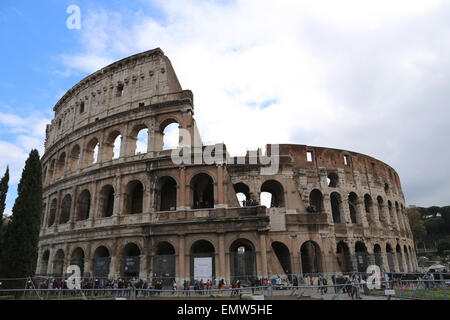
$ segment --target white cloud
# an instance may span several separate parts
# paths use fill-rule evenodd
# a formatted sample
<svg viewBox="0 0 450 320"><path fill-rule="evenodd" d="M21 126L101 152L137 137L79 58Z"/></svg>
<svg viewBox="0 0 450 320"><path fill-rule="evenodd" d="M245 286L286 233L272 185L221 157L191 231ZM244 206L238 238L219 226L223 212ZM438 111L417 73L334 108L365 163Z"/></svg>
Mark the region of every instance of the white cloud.
<svg viewBox="0 0 450 320"><path fill-rule="evenodd" d="M448 58L450 51L448 22L450 6L444 1L297 1L236 1L230 4L206 1L157 1L165 16L163 24L144 12L122 13L102 9L85 11L80 40L85 49L80 52L62 54L62 62L69 69L92 73L110 62L138 52L160 47L171 60L183 87L193 90L195 97L195 115L204 141L224 141L232 154L242 153L249 148L263 147L267 143L299 143L343 148L368 154L388 163L399 171L407 201L411 204L426 205L447 205L449 200L438 190L442 186L450 193L448 164L450 156L448 148L450 116L448 105L450 101L447 85L450 74ZM433 157L432 165L435 169L421 176L416 170L430 168L423 154ZM416 182L418 175L423 179L423 184ZM274 102L266 107L261 107L268 101Z"/></svg>

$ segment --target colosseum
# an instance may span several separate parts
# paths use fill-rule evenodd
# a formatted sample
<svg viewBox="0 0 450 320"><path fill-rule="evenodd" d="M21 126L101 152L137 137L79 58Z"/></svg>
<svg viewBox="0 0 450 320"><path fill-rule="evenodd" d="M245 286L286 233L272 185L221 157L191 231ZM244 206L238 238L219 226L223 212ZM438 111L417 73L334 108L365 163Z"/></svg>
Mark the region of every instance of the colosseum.
<svg viewBox="0 0 450 320"><path fill-rule="evenodd" d="M365 271L368 265L376 264L385 272L405 272L417 269L417 261L398 173L388 165L369 156L350 151L295 144L267 145L264 154L261 150L249 151L241 157L230 157L224 144L210 146L202 143L194 116L193 93L182 89L169 59L157 48L118 61L86 77L67 92L54 107L54 118L47 127L43 164L44 202L36 275L62 276L69 265L78 265L85 277L139 277L150 281L157 278L174 279L178 282L197 279L223 279L227 282L275 276L288 277L304 274ZM165 129L174 123L179 131L179 147L165 149ZM270 159L278 159L278 170L266 173ZM207 161L202 156L208 149L218 161ZM180 163L173 161L173 154L178 153L188 160Z"/></svg>

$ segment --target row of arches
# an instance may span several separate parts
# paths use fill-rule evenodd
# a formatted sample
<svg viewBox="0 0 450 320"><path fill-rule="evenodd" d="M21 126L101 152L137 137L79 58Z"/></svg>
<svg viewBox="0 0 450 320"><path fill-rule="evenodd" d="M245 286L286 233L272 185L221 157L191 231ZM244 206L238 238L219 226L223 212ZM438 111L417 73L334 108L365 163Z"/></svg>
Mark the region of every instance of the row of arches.
<svg viewBox="0 0 450 320"><path fill-rule="evenodd" d="M376 206L376 210L374 202L369 194L365 194L362 200L355 192L350 192L347 197L348 210L350 214L350 219L353 224L361 223L361 214L365 213L368 220L368 222L377 221L386 221L387 217L383 215L384 201L381 195L377 197ZM407 229L405 211L404 205L395 201L395 207L390 199L387 202L387 207L391 223L397 221L402 229ZM334 223L345 223L345 218L343 214L344 209L342 196L337 192L332 192L330 195L330 202L333 220ZM322 192L317 189L313 189L309 195L309 205L315 208L317 212L324 212L324 198Z"/></svg>
<svg viewBox="0 0 450 320"><path fill-rule="evenodd" d="M91 193L90 189L83 189L79 194L74 205L71 193L65 194L62 200L58 212L58 200L55 196L50 202L46 227L51 227L56 223L63 224L68 223L71 219L71 211L74 210L73 221L81 221L89 219L92 215L92 207L94 202ZM214 182L211 176L205 173L199 173L190 180L191 196L190 202L193 209L206 208L214 208ZM178 183L172 176L163 176L158 179L154 191L154 206L156 211L175 211L177 206ZM143 183L138 180L131 180L126 186L122 195L122 210L121 214L139 214L143 212L144 204L145 189ZM112 185L108 184L101 187L98 197L98 204L97 217L104 218L113 216L115 208L118 204L116 200L117 196L116 191Z"/></svg>
<svg viewBox="0 0 450 320"><path fill-rule="evenodd" d="M114 129L107 133L102 142L100 137L95 136L88 139L84 146L77 143L72 146L68 152L64 151L48 161L43 170L43 183L51 182L52 178L59 178L65 172L73 172L80 168L84 168L99 162L105 162L117 159L121 156L132 156L149 152L149 128L146 124L142 123L134 126L124 140L123 132L117 129ZM157 151L176 148L179 144L179 124L177 119L170 118L161 122L157 136L156 148L152 151Z"/></svg>

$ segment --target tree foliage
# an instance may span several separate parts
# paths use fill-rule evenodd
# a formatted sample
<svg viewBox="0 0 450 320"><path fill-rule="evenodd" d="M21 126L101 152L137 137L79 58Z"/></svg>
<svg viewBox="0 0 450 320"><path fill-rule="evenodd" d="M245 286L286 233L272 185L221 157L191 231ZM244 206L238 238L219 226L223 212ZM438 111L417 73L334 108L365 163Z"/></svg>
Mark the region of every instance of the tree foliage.
<svg viewBox="0 0 450 320"><path fill-rule="evenodd" d="M9 176L9 167L7 167L6 171L3 177L0 181L0 221L3 221L3 216L6 205L6 198L8 190Z"/></svg>
<svg viewBox="0 0 450 320"><path fill-rule="evenodd" d="M1 276L5 278L25 278L34 275L36 267L38 248L38 243L40 224L40 218L42 210L42 171L40 158L37 150L32 150L25 164L18 187L18 195L12 210L12 215L6 229L0 267Z"/></svg>
<svg viewBox="0 0 450 320"><path fill-rule="evenodd" d="M425 227L424 222L421 216L421 214L418 208L414 207L415 208L409 208L407 209L407 213L411 229L412 234L413 232L413 237L417 240L419 240L424 239L427 235L427 231Z"/></svg>

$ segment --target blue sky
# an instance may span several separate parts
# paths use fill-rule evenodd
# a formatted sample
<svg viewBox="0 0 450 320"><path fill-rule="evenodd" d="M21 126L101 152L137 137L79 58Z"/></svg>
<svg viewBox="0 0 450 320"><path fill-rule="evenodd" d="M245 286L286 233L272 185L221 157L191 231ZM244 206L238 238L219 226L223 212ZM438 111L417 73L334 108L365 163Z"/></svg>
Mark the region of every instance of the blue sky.
<svg viewBox="0 0 450 320"><path fill-rule="evenodd" d="M11 171L10 191L7 200L7 214L11 211L24 162L30 150L36 147L42 155L45 136L45 125L51 121L54 105L63 94L85 76L118 59L159 46L171 60L183 88L194 91L196 114L202 137L207 142L225 142L232 154L243 154L246 150L262 147L267 143L297 143L346 149L371 155L393 166L400 175L407 204L426 205L450 205L450 148L446 147L450 137L450 94L448 88L450 80L450 5L444 1L358 1L354 0L328 1L264 1L260 0L210 1L139 0L125 1L1 0L0 5L1 76L0 84L0 175L9 164ZM81 30L70 30L66 27L67 7L76 4L81 8Z"/></svg>

